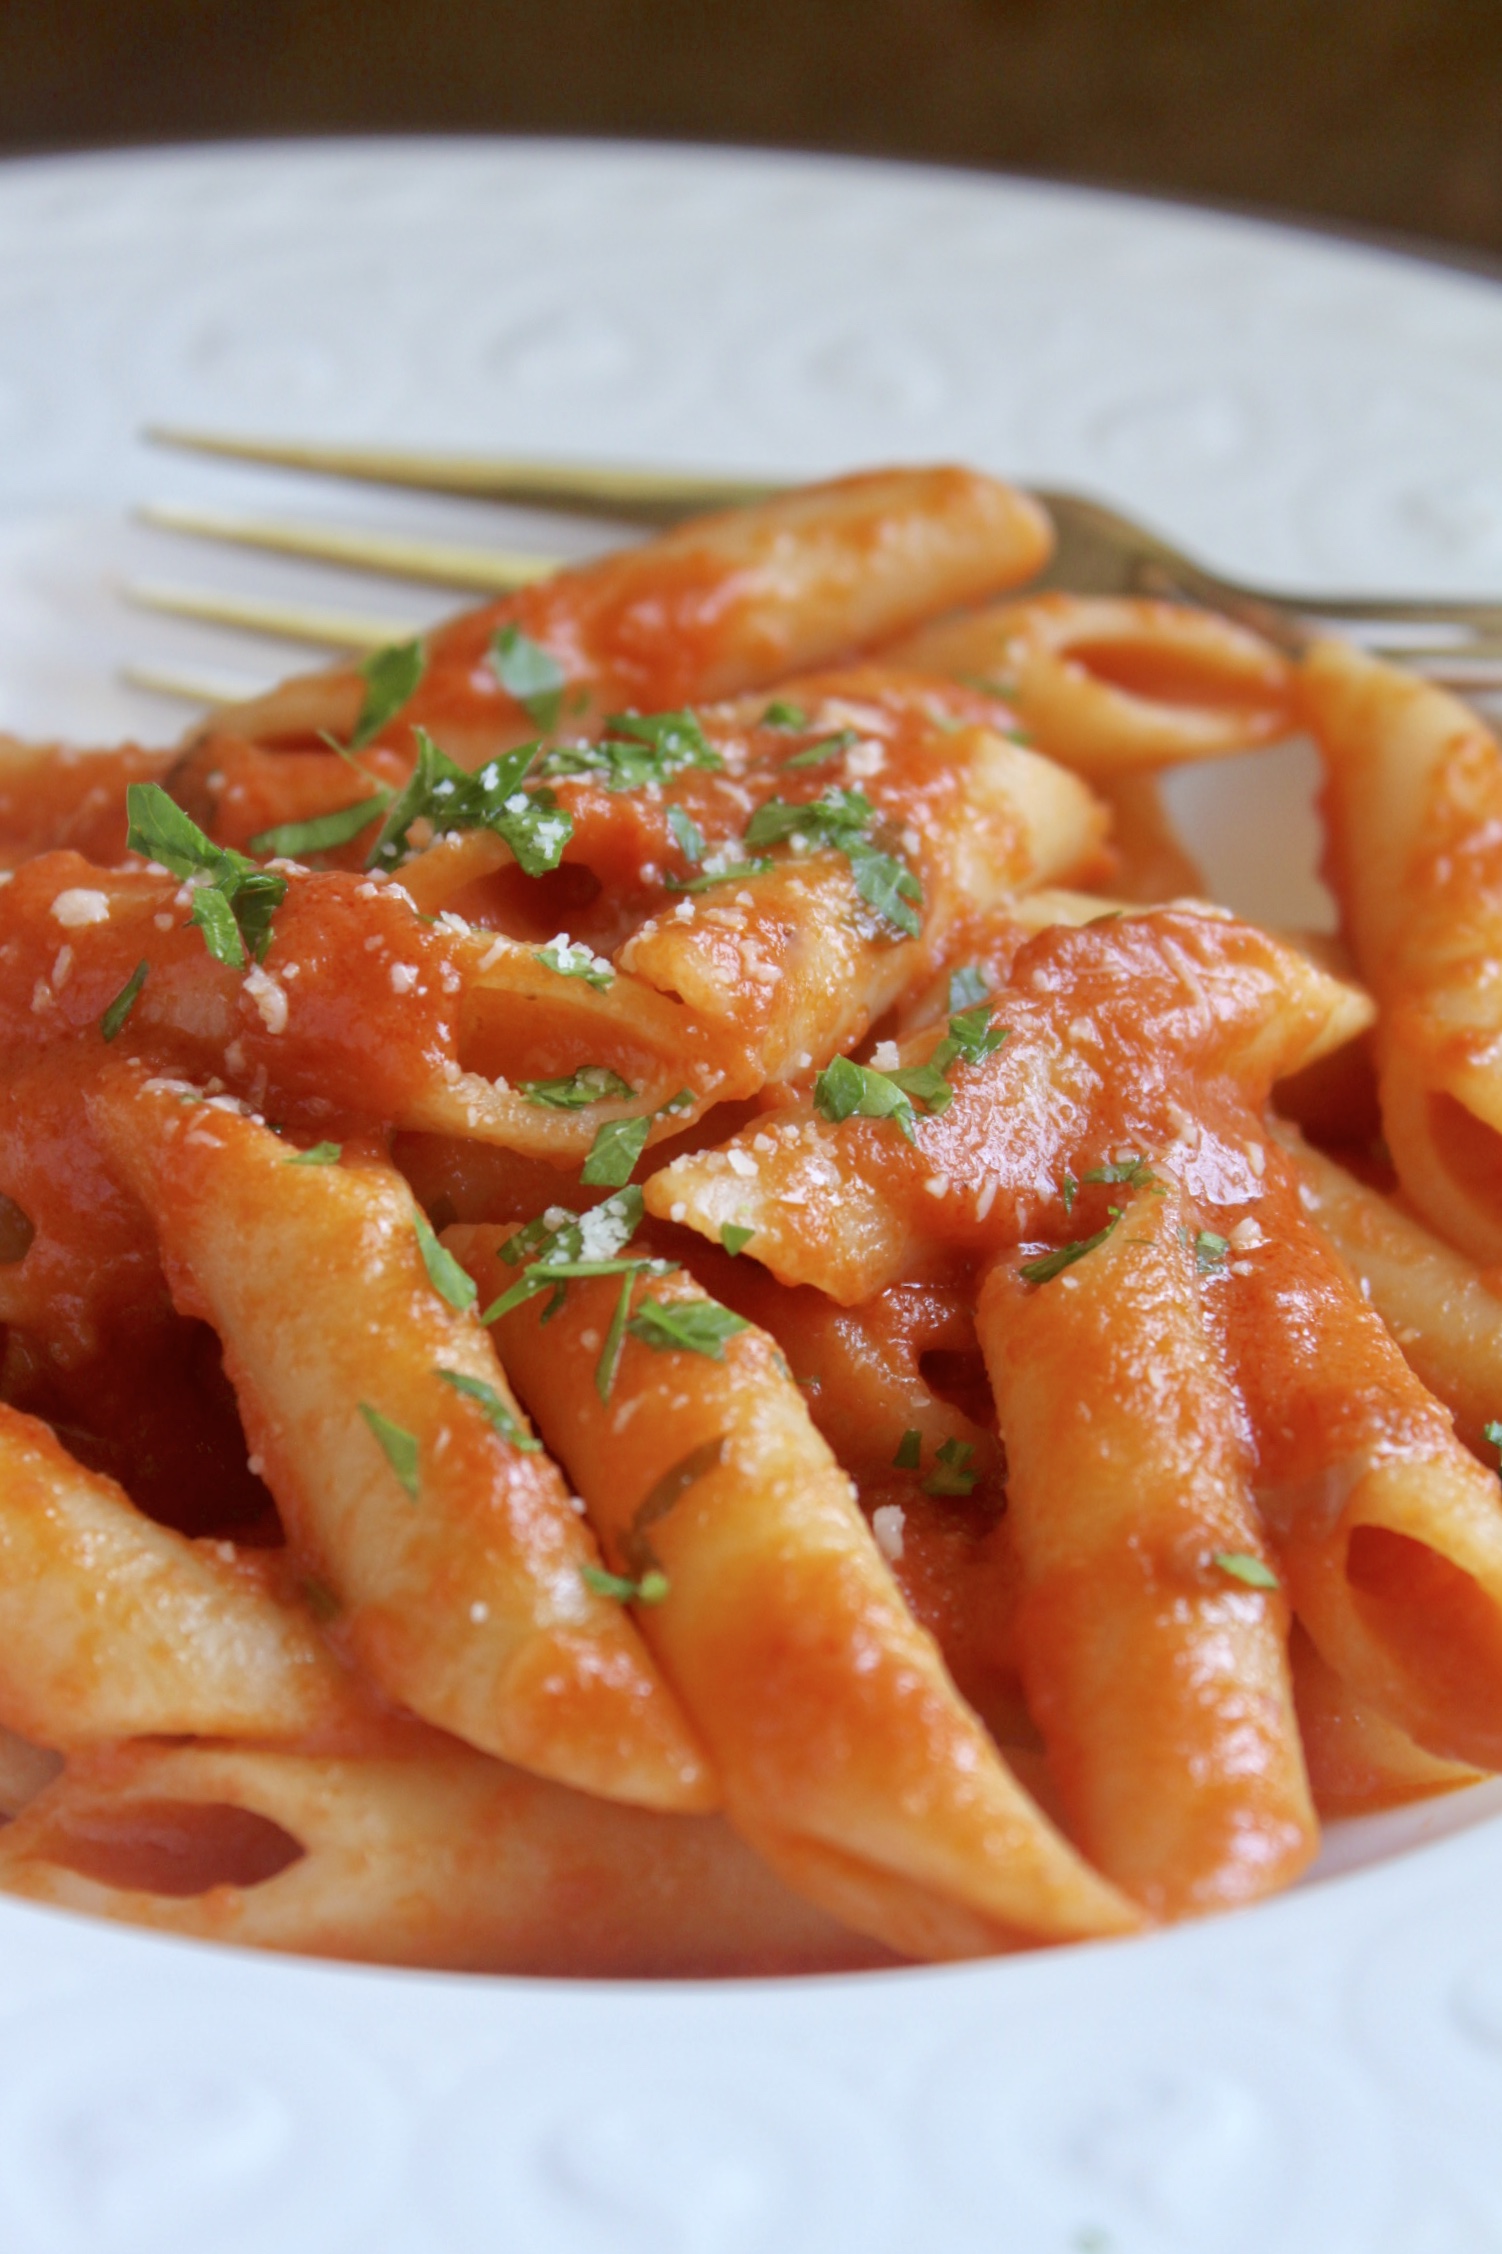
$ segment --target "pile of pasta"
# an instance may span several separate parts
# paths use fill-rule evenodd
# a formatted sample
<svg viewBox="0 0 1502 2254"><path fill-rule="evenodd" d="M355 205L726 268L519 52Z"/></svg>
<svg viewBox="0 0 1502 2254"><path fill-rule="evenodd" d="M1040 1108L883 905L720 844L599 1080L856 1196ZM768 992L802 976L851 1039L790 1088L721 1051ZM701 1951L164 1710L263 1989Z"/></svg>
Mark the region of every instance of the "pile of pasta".
<svg viewBox="0 0 1502 2254"><path fill-rule="evenodd" d="M981 474L928 468L857 476L677 529L208 719L171 751L5 745L0 771L0 1889L178 1934L410 1965L584 1976L826 1971L1118 1936L1266 1896L1310 1862L1321 1819L1456 1787L1502 1757L1502 750L1471 713L1434 688L1331 642L1294 662L1221 616L1162 603L1019 594L1047 564L1052 531L1035 501ZM1257 929L1206 899L1156 795L1160 770L1275 743L1302 727L1320 744L1341 942Z"/></svg>

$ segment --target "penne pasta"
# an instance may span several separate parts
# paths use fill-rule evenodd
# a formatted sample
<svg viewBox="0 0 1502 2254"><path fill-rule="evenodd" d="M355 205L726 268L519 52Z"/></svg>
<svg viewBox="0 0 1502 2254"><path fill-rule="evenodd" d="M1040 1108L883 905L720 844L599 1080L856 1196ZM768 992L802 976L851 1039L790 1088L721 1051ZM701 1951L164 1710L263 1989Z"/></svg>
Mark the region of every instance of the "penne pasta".
<svg viewBox="0 0 1502 2254"><path fill-rule="evenodd" d="M446 1970L573 1977L717 1977L857 1970L893 1960L788 1890L717 1818L666 1816L569 1791L440 1738L415 1733L413 1745L345 1757L213 1747L125 1747L76 1760L0 1834L0 1888L32 1900L220 1943Z"/></svg>
<svg viewBox="0 0 1502 2254"><path fill-rule="evenodd" d="M1356 962L1384 1009L1377 1040L1383 1132L1406 1195L1424 1219L1467 1253L1493 1265L1502 1260L1502 1085L1495 1052L1502 1029L1502 880L1497 840L1502 811L1502 748L1459 700L1426 682L1334 642L1319 644L1301 671L1302 701L1326 768L1331 875Z"/></svg>
<svg viewBox="0 0 1502 2254"><path fill-rule="evenodd" d="M1367 1186L1288 1128L1278 1128L1279 1137L1295 1157L1300 1178L1300 1198L1316 1225L1355 1276L1423 1385L1452 1412L1460 1438L1473 1450L1495 1454L1485 1434L1502 1404L1502 1303L1481 1270L1428 1230L1398 1204Z"/></svg>
<svg viewBox="0 0 1502 2254"><path fill-rule="evenodd" d="M1023 1580L1017 1632L1027 1704L1042 1733L1069 1832L1095 1865L1156 1916L1181 1917L1256 1898L1285 1884L1313 1855L1317 1836L1294 1716L1286 1653L1288 1610L1266 1556L1236 1402L1199 1312L1192 1208L1170 1174L1127 1193L1117 1225L1091 1254L1052 1277L1011 1258L993 1267L981 1288L976 1315L1007 1451L1009 1512Z"/></svg>
<svg viewBox="0 0 1502 2254"><path fill-rule="evenodd" d="M1215 611L1141 598L1092 598L1054 592L927 626L885 653L897 662L959 678L980 680L1013 703L1032 738L1048 756L1093 777L1114 776L1237 752L1279 740L1293 730L1293 682L1288 664L1267 642Z"/></svg>
<svg viewBox="0 0 1502 2254"><path fill-rule="evenodd" d="M1411 1371L1385 1325L1302 1211L1294 1169L1275 1144L1268 1148L1253 1223L1206 1295L1213 1327L1222 1339L1247 1414L1257 1458L1256 1491L1297 1612L1322 1657L1354 1694L1440 1759L1489 1768L1502 1760L1502 1490L1456 1439L1448 1413Z"/></svg>
<svg viewBox="0 0 1502 2254"><path fill-rule="evenodd" d="M947 1679L935 1647L909 1617L844 1475L816 1431L772 1341L722 1310L682 1273L650 1282L628 1323L616 1323L616 1308L632 1306L633 1276L569 1283L563 1306L543 1324L535 1294L498 1320L499 1346L516 1385L581 1488L608 1561L628 1596L653 1571L666 1583L659 1600L634 1606L650 1644L718 1763L730 1820L788 1882L842 1920L908 1955L948 1958L1082 1934L1131 1930L1131 1909L1076 1858L1007 1771ZM496 1231L465 1229L447 1236L488 1299L515 1281ZM718 1354L677 1343L714 1334Z"/></svg>
<svg viewBox="0 0 1502 2254"><path fill-rule="evenodd" d="M229 1543L194 1542L142 1516L113 1482L86 1471L71 1458L46 1425L0 1404L0 1723L47 1748L67 1748L132 1736L177 1734L336 1743L368 1710L368 1699L320 1639L310 1610L272 1555L237 1552Z"/></svg>
<svg viewBox="0 0 1502 2254"><path fill-rule="evenodd" d="M1461 1763L1442 1760L1428 1753L1377 1710L1357 1699L1326 1664L1305 1631L1295 1622L1290 1645L1291 1670L1300 1732L1309 1771L1311 1792L1322 1819L1361 1816L1479 1782L1482 1772Z"/></svg>
<svg viewBox="0 0 1502 2254"><path fill-rule="evenodd" d="M714 1782L677 1706L621 1610L594 1594L585 1576L596 1555L555 1467L535 1451L486 1338L433 1252L425 1254L407 1186L377 1160L303 1167L268 1128L237 1110L199 1111L171 1084L123 1071L103 1078L91 1104L107 1148L157 1223L167 1270L181 1304L215 1323L251 1441L298 1555L329 1591L341 1640L387 1695L487 1751L604 1795L672 1808L710 1805ZM358 1323L344 1319L349 1294L357 1293Z"/></svg>

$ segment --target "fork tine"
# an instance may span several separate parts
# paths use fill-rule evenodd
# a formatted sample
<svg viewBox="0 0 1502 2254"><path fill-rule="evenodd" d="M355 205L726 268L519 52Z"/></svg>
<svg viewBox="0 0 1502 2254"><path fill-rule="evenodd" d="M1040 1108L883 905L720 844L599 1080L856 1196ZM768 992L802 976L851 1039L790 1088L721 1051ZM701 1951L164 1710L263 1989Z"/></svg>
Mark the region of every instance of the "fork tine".
<svg viewBox="0 0 1502 2254"><path fill-rule="evenodd" d="M132 664L121 667L119 677L132 686L192 704L209 707L242 702L265 693L273 684L264 676L255 677L226 670L193 670L147 664Z"/></svg>
<svg viewBox="0 0 1502 2254"><path fill-rule="evenodd" d="M361 530L347 530L239 517L177 504L152 504L138 512L143 520L157 527L409 580L478 593L504 593L553 574L561 567L561 559L440 543L414 541Z"/></svg>
<svg viewBox="0 0 1502 2254"><path fill-rule="evenodd" d="M639 470L600 465L437 454L264 440L154 426L143 434L153 443L230 459L311 472L335 478L658 524L771 498L786 487L770 482L719 478L662 470Z"/></svg>
<svg viewBox="0 0 1502 2254"><path fill-rule="evenodd" d="M168 615L239 629L334 650L373 651L416 638L421 626L410 620L298 606L157 583L127 582L120 587L121 595L135 606Z"/></svg>

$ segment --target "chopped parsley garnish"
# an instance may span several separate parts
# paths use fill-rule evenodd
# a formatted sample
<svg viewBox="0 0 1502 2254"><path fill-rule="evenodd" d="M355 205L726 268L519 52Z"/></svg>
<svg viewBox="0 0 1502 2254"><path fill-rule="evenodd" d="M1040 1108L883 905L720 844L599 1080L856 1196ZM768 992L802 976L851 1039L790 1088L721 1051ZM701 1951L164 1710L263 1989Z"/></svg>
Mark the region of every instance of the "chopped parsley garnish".
<svg viewBox="0 0 1502 2254"><path fill-rule="evenodd" d="M541 1442L523 1429L507 1402L488 1384L463 1372L441 1367L435 1372L441 1380L476 1403L487 1420L500 1437L521 1452L540 1452Z"/></svg>
<svg viewBox="0 0 1502 2254"><path fill-rule="evenodd" d="M598 1277L671 1272L670 1263L619 1257L642 1220L642 1190L631 1185L581 1217L562 1209L549 1208L548 1213L533 1220L500 1247L500 1256L508 1266L523 1266L523 1274L479 1318L487 1326L542 1291L554 1291L559 1302L569 1281Z"/></svg>
<svg viewBox="0 0 1502 2254"><path fill-rule="evenodd" d="M630 1084L608 1067L590 1064L565 1077L542 1081L521 1081L517 1083L519 1091L527 1101L540 1106L560 1110L579 1110L604 1100L629 1098L638 1093Z"/></svg>
<svg viewBox="0 0 1502 2254"><path fill-rule="evenodd" d="M557 746L545 756L540 772L548 776L598 775L608 791L619 792L665 783L690 766L714 772L724 769L723 757L705 736L695 714L689 709L644 715L625 713L608 716L605 736L595 744Z"/></svg>
<svg viewBox="0 0 1502 2254"><path fill-rule="evenodd" d="M1483 1428L1483 1438L1502 1455L1502 1420L1491 1420Z"/></svg>
<svg viewBox="0 0 1502 2254"><path fill-rule="evenodd" d="M1103 1185L1124 1185L1130 1188L1161 1191L1162 1187L1147 1160L1133 1153L1123 1158L1106 1163L1085 1173L1082 1178L1085 1183Z"/></svg>
<svg viewBox="0 0 1502 2254"><path fill-rule="evenodd" d="M977 965L966 965L953 970L950 975L948 989L948 1006L951 1011L963 1011L976 1005L985 999L988 989L986 978Z"/></svg>
<svg viewBox="0 0 1502 2254"><path fill-rule="evenodd" d="M1277 1576L1264 1561L1251 1553L1215 1552L1211 1561L1221 1572L1250 1587L1261 1589L1277 1589L1281 1585Z"/></svg>
<svg viewBox="0 0 1502 2254"><path fill-rule="evenodd" d="M641 1223L644 1208L643 1193L638 1186L624 1188L581 1217L564 1208L552 1208L526 1225L500 1247L500 1256L507 1265L517 1266L531 1259L574 1261L585 1256L587 1228L589 1257L612 1258L622 1251Z"/></svg>
<svg viewBox="0 0 1502 2254"><path fill-rule="evenodd" d="M315 1166L319 1167L337 1165L342 1157L342 1144L325 1139L304 1150L290 1153L283 1163L290 1165Z"/></svg>
<svg viewBox="0 0 1502 2254"><path fill-rule="evenodd" d="M417 1208L413 1216L413 1224L429 1281L441 1297L457 1312L464 1312L473 1306L478 1295L473 1279L448 1250L441 1245L425 1214Z"/></svg>
<svg viewBox="0 0 1502 2254"><path fill-rule="evenodd" d="M658 1352L677 1351L692 1352L718 1362L723 1360L726 1341L750 1326L746 1319L710 1299L666 1302L648 1298L628 1322L630 1333Z"/></svg>
<svg viewBox="0 0 1502 2254"><path fill-rule="evenodd" d="M555 728L561 712L567 675L549 651L510 623L499 628L493 638L489 654L491 668L506 691L523 707L534 726L545 734Z"/></svg>
<svg viewBox="0 0 1502 2254"><path fill-rule="evenodd" d="M936 1452L935 1465L929 1476L923 1483L923 1491L934 1496L965 1496L971 1493L980 1474L970 1467L974 1452L973 1445L951 1437L940 1444Z"/></svg>
<svg viewBox="0 0 1502 2254"><path fill-rule="evenodd" d="M721 860L712 855L702 874L691 880L680 880L670 875L663 880L666 890L686 894L698 894L719 885L763 874L772 866L766 857Z"/></svg>
<svg viewBox="0 0 1502 2254"><path fill-rule="evenodd" d="M624 1345L632 1293L638 1268L628 1268L622 1279L615 1306L596 1367L595 1380L597 1393L602 1401L608 1400L617 1374Z"/></svg>
<svg viewBox="0 0 1502 2254"><path fill-rule="evenodd" d="M851 840L865 835L875 811L870 800L860 791L832 787L816 800L794 803L778 798L769 799L756 810L747 826L746 841L751 847L772 846L796 839L809 848L826 847L843 850Z"/></svg>
<svg viewBox="0 0 1502 2254"><path fill-rule="evenodd" d="M390 804L391 792L383 788L375 794L349 806L304 821L281 824L260 833L248 841L250 852L275 857L299 858L329 850L350 841Z"/></svg>
<svg viewBox="0 0 1502 2254"><path fill-rule="evenodd" d="M659 1118L675 1116L692 1108L696 1098L691 1090L682 1089L654 1111L605 1122L598 1128L580 1174L585 1186L624 1187L644 1151L653 1122Z"/></svg>
<svg viewBox="0 0 1502 2254"><path fill-rule="evenodd" d="M127 847L194 885L190 920L199 926L209 953L230 968L244 968L247 952L258 962L263 960L271 943L273 913L287 892L286 878L259 868L242 853L215 845L159 784L130 784L126 794L128 823Z"/></svg>
<svg viewBox="0 0 1502 2254"><path fill-rule="evenodd" d="M845 728L821 738L784 761L784 768L788 770L802 770L820 767L841 756L861 740L859 730Z"/></svg>
<svg viewBox="0 0 1502 2254"><path fill-rule="evenodd" d="M800 732L811 724L807 712L796 704L782 700L774 700L762 713L760 726L791 732Z"/></svg>
<svg viewBox="0 0 1502 2254"><path fill-rule="evenodd" d="M1227 1239L1207 1229L1200 1229L1195 1236L1193 1242L1197 1269L1199 1273L1208 1273L1225 1264L1230 1248Z"/></svg>
<svg viewBox="0 0 1502 2254"><path fill-rule="evenodd" d="M604 991L613 984L615 976L614 968L602 958L595 955L585 942L568 940L563 934L538 951L538 960L561 976L579 978L592 988Z"/></svg>
<svg viewBox="0 0 1502 2254"><path fill-rule="evenodd" d="M348 747L352 752L362 750L392 721L418 688L425 668L425 655L421 641L388 646L371 654L359 667L365 684L363 701Z"/></svg>
<svg viewBox="0 0 1502 2254"><path fill-rule="evenodd" d="M1067 1217L1072 1214L1073 1205L1080 1185L1076 1177L1066 1169L1061 1186L1061 1195Z"/></svg>
<svg viewBox="0 0 1502 2254"><path fill-rule="evenodd" d="M1019 1273L1025 1282L1035 1287L1048 1283L1107 1241L1121 1217L1120 1209L1112 1206L1109 1210L1111 1217L1103 1228L1086 1238L1068 1243L1021 1265Z"/></svg>
<svg viewBox="0 0 1502 2254"><path fill-rule="evenodd" d="M667 825L686 862L696 867L703 859L705 848L704 836L692 819L681 806L673 805L667 811Z"/></svg>
<svg viewBox="0 0 1502 2254"><path fill-rule="evenodd" d="M914 1472L921 1466L921 1433L914 1427L904 1431L893 1459L893 1467Z"/></svg>
<svg viewBox="0 0 1502 2254"><path fill-rule="evenodd" d="M919 936L921 925L913 903L922 903L922 889L916 876L899 860L871 844L868 832L876 810L862 791L830 787L819 799L795 804L774 797L757 809L746 829L746 843L752 847L791 842L797 850L830 849L846 855L858 893L883 921L910 937Z"/></svg>
<svg viewBox="0 0 1502 2254"><path fill-rule="evenodd" d="M585 1185L618 1187L627 1183L645 1148L654 1115L649 1113L605 1122L597 1131L581 1170L581 1180Z"/></svg>
<svg viewBox="0 0 1502 2254"><path fill-rule="evenodd" d="M914 903L921 903L923 895L920 881L901 861L862 842L844 848L859 895L881 920L908 936L918 938L922 927Z"/></svg>
<svg viewBox="0 0 1502 2254"><path fill-rule="evenodd" d="M419 1443L417 1437L391 1421L366 1402L360 1402L359 1412L379 1445L395 1477L414 1502L419 1497Z"/></svg>
<svg viewBox="0 0 1502 2254"><path fill-rule="evenodd" d="M503 839L526 874L539 877L556 867L573 832L572 818L547 788L522 789L539 751L536 744L524 745L470 774L450 759L421 727L416 732L418 758L411 777L390 807L366 865L390 869L406 854L411 829L421 819L427 820L436 834L457 830L488 828Z"/></svg>
<svg viewBox="0 0 1502 2254"><path fill-rule="evenodd" d="M649 1605L661 1604L670 1592L670 1584L667 1576L658 1568L649 1569L638 1580L616 1575L587 1563L580 1570L586 1585L596 1593L623 1603L638 1603Z"/></svg>
<svg viewBox="0 0 1502 2254"><path fill-rule="evenodd" d="M721 1246L732 1257L737 1257L756 1233L752 1227L725 1222L721 1227L719 1234Z"/></svg>
<svg viewBox="0 0 1502 2254"><path fill-rule="evenodd" d="M946 1074L956 1061L977 1065L1002 1047L1010 1030L989 1027L989 1006L984 1004L949 1019L949 1033L924 1063L883 1072L839 1056L819 1075L814 1088L814 1108L834 1124L854 1115L892 1118L908 1141L915 1142L914 1100L936 1114L947 1109L954 1095Z"/></svg>
<svg viewBox="0 0 1502 2254"><path fill-rule="evenodd" d="M143 959L136 967L124 986L102 1015L100 1022L101 1033L106 1042L112 1042L121 1031L148 977L150 964Z"/></svg>
<svg viewBox="0 0 1502 2254"><path fill-rule="evenodd" d="M907 1093L889 1076L842 1056L834 1058L814 1082L813 1103L817 1114L835 1125L855 1116L877 1119L891 1118L907 1141L916 1143L913 1105Z"/></svg>

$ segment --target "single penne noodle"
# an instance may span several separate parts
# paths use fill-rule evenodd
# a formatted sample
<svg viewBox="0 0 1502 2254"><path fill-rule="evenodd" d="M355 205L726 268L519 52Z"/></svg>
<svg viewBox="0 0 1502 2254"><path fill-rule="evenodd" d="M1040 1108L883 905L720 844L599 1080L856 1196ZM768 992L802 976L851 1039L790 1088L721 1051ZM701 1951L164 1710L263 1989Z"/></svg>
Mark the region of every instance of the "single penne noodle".
<svg viewBox="0 0 1502 2254"><path fill-rule="evenodd" d="M736 511L694 520L648 541L568 569L461 616L427 636L425 676L391 732L404 742L411 723L426 727L466 767L538 734L537 720L506 691L487 658L497 632L511 627L552 654L571 691L570 718L590 723L621 707L650 712L741 693L906 631L922 620L1026 581L1043 566L1051 546L1051 526L1036 501L994 479L958 467L883 471L831 481ZM357 669L346 666L291 680L265 698L219 710L200 734L205 741L224 729L264 742L312 743L326 730L343 739L355 725L365 687Z"/></svg>
<svg viewBox="0 0 1502 2254"><path fill-rule="evenodd" d="M185 1106L171 1085L126 1068L102 1077L90 1111L121 1174L152 1213L178 1305L215 1325L246 1430L294 1546L338 1606L337 1635L387 1695L486 1751L605 1795L674 1808L712 1804L713 1782L675 1702L622 1610L591 1590L584 1574L597 1555L554 1464L522 1445L529 1437L483 1329L430 1281L409 1189L390 1167L373 1162L301 1167L278 1136L241 1111Z"/></svg>
<svg viewBox="0 0 1502 2254"><path fill-rule="evenodd" d="M1291 669L1271 644L1212 610L1148 599L1087 597L1059 593L1042 595L927 626L883 654L897 662L961 678L979 678L1010 700L1041 750L1093 778L1239 752L1276 741L1291 731Z"/></svg>
<svg viewBox="0 0 1502 2254"><path fill-rule="evenodd" d="M1167 1174L1127 1196L1107 1240L1058 1276L1033 1284L1012 1257L992 1268L981 1289L976 1315L1007 1453L1009 1516L1023 1576L1017 1635L1029 1708L1042 1733L1070 1833L1096 1866L1158 1918L1204 1913L1280 1889L1308 1862L1318 1841L1293 1711L1286 1653L1288 1610L1265 1554L1237 1401L1200 1316L1189 1207L1178 1184ZM1264 1574L1271 1588L1236 1578L1247 1570Z"/></svg>
<svg viewBox="0 0 1502 2254"><path fill-rule="evenodd" d="M1377 1047L1384 1135L1406 1195L1426 1221L1475 1258L1502 1262L1502 986L1502 861L1502 747L1460 700L1433 685L1336 642L1318 644L1302 668L1300 693L1326 768L1331 877L1361 974L1383 1005Z"/></svg>
<svg viewBox="0 0 1502 2254"><path fill-rule="evenodd" d="M41 1421L0 1404L0 1722L40 1746L64 1749L132 1736L178 1734L332 1742L360 1719L368 1702L320 1638L309 1609L277 1600L269 1577L267 1553L236 1553L229 1544L193 1541L144 1517L114 1482L76 1464Z"/></svg>
<svg viewBox="0 0 1502 2254"><path fill-rule="evenodd" d="M846 1306L868 1299L909 1271L909 1262L941 1246L973 1258L1035 1236L1070 1235L1066 1173L1081 1175L1123 1146L1141 1154L1164 1150L1181 1135L1209 1085L1234 1089L1247 1135L1272 1083L1363 1031L1373 1015L1368 997L1323 972L1302 954L1218 911L1191 905L1070 925L1052 922L1016 951L1007 983L988 999L991 1018L1007 1039L979 1064L953 1066L947 1107L915 1118L909 1140L892 1116L830 1119L818 1109L817 1090L738 1130L719 1148L676 1157L645 1184L647 1211L717 1238L726 1225L754 1231L754 1255L785 1284L813 1284ZM911 1069L932 1056L943 1027L931 1026L899 1043L893 1065Z"/></svg>
<svg viewBox="0 0 1502 2254"><path fill-rule="evenodd" d="M1315 1806L1323 1818L1355 1817L1479 1782L1483 1772L1464 1764L1440 1759L1426 1752L1385 1716L1356 1697L1322 1658L1303 1628L1295 1621L1290 1644L1290 1660L1298 1722Z"/></svg>
<svg viewBox="0 0 1502 2254"><path fill-rule="evenodd" d="M1255 1491L1296 1610L1323 1658L1355 1695L1439 1758L1487 1768L1502 1767L1502 1489L1456 1438L1449 1413L1412 1372L1388 1328L1302 1207L1298 1171L1277 1144L1269 1142L1252 1227L1229 1227L1232 1256L1206 1278L1206 1312L1227 1353L1256 1450Z"/></svg>
<svg viewBox="0 0 1502 2254"><path fill-rule="evenodd" d="M627 1576L666 1575L663 1601L636 1605L641 1628L719 1765L730 1819L789 1881L845 1921L907 1954L938 1958L1131 1928L1134 1913L1071 1852L1015 1782L947 1678L935 1646L908 1614L846 1479L818 1434L773 1342L751 1326L722 1339L718 1356L672 1347L635 1305L638 1330L611 1328L623 1287L611 1278L570 1284L563 1307L543 1325L540 1298L522 1303L498 1323L500 1349L519 1390L581 1488L610 1565ZM467 1228L446 1235L489 1299L517 1277L497 1256L506 1231ZM683 1273L635 1287L673 1320L702 1320L715 1306Z"/></svg>
<svg viewBox="0 0 1502 2254"><path fill-rule="evenodd" d="M892 1961L888 1955L791 1892L718 1818L667 1816L576 1793L434 1736L407 1751L336 1759L288 1752L135 1746L79 1760L0 1835L0 1891L175 1934L301 1954L460 1971L571 1977L714 1977L844 1971Z"/></svg>
<svg viewBox="0 0 1502 2254"><path fill-rule="evenodd" d="M1354 1273L1419 1379L1454 1415L1457 1432L1468 1447L1494 1456L1484 1432L1502 1407L1502 1303L1483 1272L1394 1202L1346 1171L1281 1123L1275 1131L1294 1156L1302 1179L1300 1196L1314 1223Z"/></svg>

